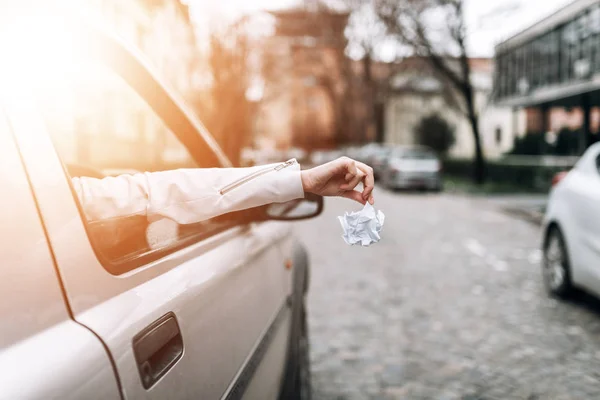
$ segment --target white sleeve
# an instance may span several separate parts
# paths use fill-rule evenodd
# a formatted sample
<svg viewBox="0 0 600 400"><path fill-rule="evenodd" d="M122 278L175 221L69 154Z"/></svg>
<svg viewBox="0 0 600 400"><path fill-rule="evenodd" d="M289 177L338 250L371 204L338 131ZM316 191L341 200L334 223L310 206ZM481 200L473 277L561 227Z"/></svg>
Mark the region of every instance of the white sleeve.
<svg viewBox="0 0 600 400"><path fill-rule="evenodd" d="M287 162L256 167L244 168L182 169L162 172L149 172L98 179L83 177L72 179L75 190L88 220L97 220L134 215L147 215L149 220L169 218L181 224L200 222L226 213L278 202L283 202L304 197L300 173L300 166L294 159Z"/></svg>

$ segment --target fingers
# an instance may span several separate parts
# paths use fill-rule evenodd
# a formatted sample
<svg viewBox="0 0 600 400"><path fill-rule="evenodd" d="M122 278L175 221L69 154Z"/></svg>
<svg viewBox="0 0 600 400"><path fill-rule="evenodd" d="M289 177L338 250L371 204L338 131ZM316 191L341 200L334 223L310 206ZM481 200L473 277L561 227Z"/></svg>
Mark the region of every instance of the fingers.
<svg viewBox="0 0 600 400"><path fill-rule="evenodd" d="M356 161L353 160L347 157L343 157L342 159L349 174L355 175L357 174L357 170Z"/></svg>
<svg viewBox="0 0 600 400"><path fill-rule="evenodd" d="M345 184L341 185L341 188L345 190L352 190L362 181L365 176L365 173L359 169L358 169L355 174L351 176L350 180ZM349 175L351 174L346 174Z"/></svg>
<svg viewBox="0 0 600 400"><path fill-rule="evenodd" d="M363 186L364 186L362 194L363 198L366 200L368 199L370 204L373 204L374 202L373 196L371 195L374 188L374 178L373 169L369 166L365 164L360 162L356 162L358 167L365 175L363 181Z"/></svg>
<svg viewBox="0 0 600 400"><path fill-rule="evenodd" d="M344 179L346 183L341 185L342 190L350 190L354 189L360 180L359 178L357 181L357 176L364 173L357 168L355 161L347 157L343 157L339 159L344 169L345 174Z"/></svg>
<svg viewBox="0 0 600 400"><path fill-rule="evenodd" d="M361 192L353 190L343 192L341 196L358 202L364 205L366 202L363 197Z"/></svg>
<svg viewBox="0 0 600 400"><path fill-rule="evenodd" d="M349 191L349 195L343 197L348 197L358 201L364 205L367 201L371 204L374 204L374 199L372 195L374 187L374 180L373 169L369 166L363 163L355 161L347 157L341 157L339 165L343 166L344 170L344 179L346 183L340 185L340 189L347 191ZM361 181L363 184L363 192L354 191L354 189ZM354 197L358 192L362 198L360 200Z"/></svg>

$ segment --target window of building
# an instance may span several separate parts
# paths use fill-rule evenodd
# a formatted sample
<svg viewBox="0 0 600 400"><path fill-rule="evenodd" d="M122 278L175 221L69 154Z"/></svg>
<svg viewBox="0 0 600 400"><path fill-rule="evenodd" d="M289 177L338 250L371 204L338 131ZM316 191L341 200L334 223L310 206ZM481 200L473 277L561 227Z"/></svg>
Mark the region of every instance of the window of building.
<svg viewBox="0 0 600 400"><path fill-rule="evenodd" d="M54 145L71 178L81 176L98 178L125 173L165 170L197 166L187 149L144 100L121 77L106 67L100 65L80 64L68 78L54 80L50 90L41 90L36 97ZM145 215L130 216L107 220L90 221L82 214L90 240L100 260L111 272L120 273L134 268L231 226L228 222L221 218L190 225L180 225L171 220L165 219L149 222Z"/></svg>
<svg viewBox="0 0 600 400"><path fill-rule="evenodd" d="M518 79L517 76L518 72L517 55L517 51L513 49L510 53L509 60L509 67L510 65L509 72L509 94L512 95L516 93L517 89L517 83Z"/></svg>
<svg viewBox="0 0 600 400"><path fill-rule="evenodd" d="M550 49L548 59L547 61L549 65L550 71L549 78L549 82L553 84L559 82L560 78L561 61L560 42L560 33L558 29L550 32Z"/></svg>
<svg viewBox="0 0 600 400"><path fill-rule="evenodd" d="M502 131L501 127L496 127L495 132L495 136L496 144L500 145L502 142Z"/></svg>
<svg viewBox="0 0 600 400"><path fill-rule="evenodd" d="M592 29L591 47L592 55L591 54L592 59L593 67L595 71L600 71L600 4L591 10L590 15L590 22Z"/></svg>

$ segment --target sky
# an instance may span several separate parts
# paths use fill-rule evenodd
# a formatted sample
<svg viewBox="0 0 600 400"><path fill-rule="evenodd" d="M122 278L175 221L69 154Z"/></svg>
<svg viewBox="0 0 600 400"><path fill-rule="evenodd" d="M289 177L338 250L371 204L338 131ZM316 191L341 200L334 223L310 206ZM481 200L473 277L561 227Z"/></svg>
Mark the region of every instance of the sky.
<svg viewBox="0 0 600 400"><path fill-rule="evenodd" d="M572 1L573 0L466 0L465 9L465 16L469 32L469 48L471 56L493 56L495 45L551 14Z"/></svg>
<svg viewBox="0 0 600 400"><path fill-rule="evenodd" d="M539 20L551 14L573 0L465 0L465 16L469 32L468 48L471 56L491 57L494 53L494 46L501 41L506 39ZM192 17L196 22L200 32L207 29L211 23L218 19L232 20L245 13L262 10L271 10L289 7L299 2L295 0L186 0L190 5Z"/></svg>

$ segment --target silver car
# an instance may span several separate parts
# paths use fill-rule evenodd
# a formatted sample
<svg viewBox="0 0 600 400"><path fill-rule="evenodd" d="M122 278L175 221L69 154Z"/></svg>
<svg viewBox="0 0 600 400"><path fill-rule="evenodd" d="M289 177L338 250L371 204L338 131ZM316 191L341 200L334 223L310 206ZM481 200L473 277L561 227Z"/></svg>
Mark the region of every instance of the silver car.
<svg viewBox="0 0 600 400"><path fill-rule="evenodd" d="M424 189L440 191L442 187L441 168L441 163L439 159L433 151L426 147L418 146L395 147L390 153L384 168L382 175L383 184L387 187L393 189Z"/></svg>
<svg viewBox="0 0 600 400"><path fill-rule="evenodd" d="M0 179L3 195L0 200L0 256L2 304L0 310L0 398L9 399L304 399L309 395L308 342L304 299L308 284L307 251L297 242L289 225L270 221L308 218L321 212L322 198L240 212L192 225L178 225L162 220L150 222L135 215L122 219L91 223L86 220L71 186L71 176L103 176L113 171L155 169L160 165L224 166L222 152L211 137L175 94L129 49L111 35L87 25L61 26L62 30L69 29L69 63L60 70L58 57L41 58L38 63L13 65L22 57L35 55L33 48L20 48L21 54L5 55L0 74ZM57 42L46 32L36 40L47 55ZM61 89L62 78L75 78L82 84ZM162 241L165 231L176 241Z"/></svg>
<svg viewBox="0 0 600 400"><path fill-rule="evenodd" d="M372 166L375 178L380 179L383 177L389 157L392 151L391 147L383 146L372 152L368 159L368 164Z"/></svg>

